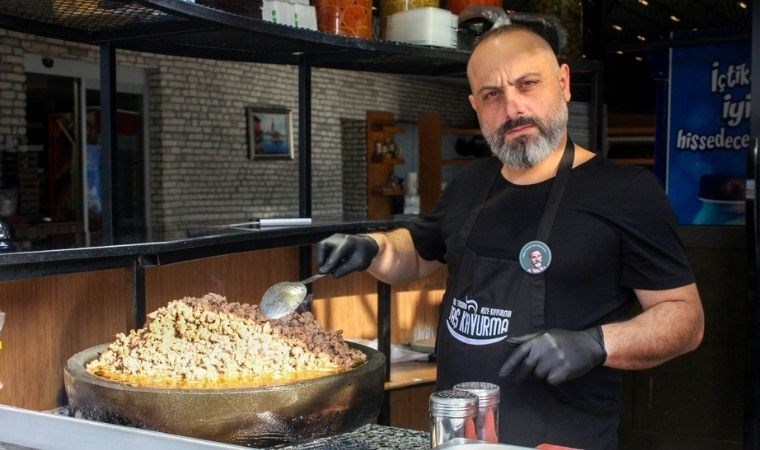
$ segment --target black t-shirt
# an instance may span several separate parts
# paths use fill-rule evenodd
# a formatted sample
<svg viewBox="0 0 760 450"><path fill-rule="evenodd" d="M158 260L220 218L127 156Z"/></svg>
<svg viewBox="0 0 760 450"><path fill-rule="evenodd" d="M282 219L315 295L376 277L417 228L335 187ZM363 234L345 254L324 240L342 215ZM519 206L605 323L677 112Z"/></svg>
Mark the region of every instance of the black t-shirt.
<svg viewBox="0 0 760 450"><path fill-rule="evenodd" d="M548 244L552 252L551 266L546 272L546 324L548 328L583 329L621 319L629 309L632 289L660 290L683 286L694 281L683 246L677 235L675 216L656 177L646 169L619 165L600 157L596 157L572 169ZM478 190L490 189L489 197L473 228L468 244L477 254L517 260L522 245L536 238L536 231L553 179L533 185L515 185L498 176L493 186L484 186L483 172L489 167L502 164L494 157L476 160L452 180L432 212L409 226L418 253L425 259L447 262L447 240L454 238L472 209Z"/></svg>

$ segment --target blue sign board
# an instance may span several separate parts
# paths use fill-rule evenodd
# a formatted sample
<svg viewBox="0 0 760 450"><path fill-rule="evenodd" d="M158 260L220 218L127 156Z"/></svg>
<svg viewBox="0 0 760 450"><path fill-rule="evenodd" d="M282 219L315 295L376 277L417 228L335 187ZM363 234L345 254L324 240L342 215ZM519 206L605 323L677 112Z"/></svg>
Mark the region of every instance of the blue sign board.
<svg viewBox="0 0 760 450"><path fill-rule="evenodd" d="M750 75L750 42L735 42L723 44L675 47L670 50L670 69L666 189L680 224L742 224L744 220L744 208L747 152L750 147Z"/></svg>

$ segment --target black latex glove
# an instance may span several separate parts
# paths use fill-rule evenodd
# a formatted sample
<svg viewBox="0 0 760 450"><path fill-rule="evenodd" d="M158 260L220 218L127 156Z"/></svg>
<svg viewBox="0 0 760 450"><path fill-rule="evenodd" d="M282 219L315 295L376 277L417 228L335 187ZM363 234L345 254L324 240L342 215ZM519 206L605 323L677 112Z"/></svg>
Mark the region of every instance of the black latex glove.
<svg viewBox="0 0 760 450"><path fill-rule="evenodd" d="M607 354L605 349L601 327L596 327L585 330L579 331L572 331L560 329L552 329L545 332L511 338L507 340L512 346L518 346L500 369L499 375L504 378L514 371L516 383L521 383L531 372L537 377L546 380L549 384L554 385L579 377L606 360Z"/></svg>
<svg viewBox="0 0 760 450"><path fill-rule="evenodd" d="M331 273L338 278L353 272L365 270L369 267L373 259L377 255L379 248L375 240L366 234L352 235L337 233L321 241L316 244L316 254L319 273Z"/></svg>

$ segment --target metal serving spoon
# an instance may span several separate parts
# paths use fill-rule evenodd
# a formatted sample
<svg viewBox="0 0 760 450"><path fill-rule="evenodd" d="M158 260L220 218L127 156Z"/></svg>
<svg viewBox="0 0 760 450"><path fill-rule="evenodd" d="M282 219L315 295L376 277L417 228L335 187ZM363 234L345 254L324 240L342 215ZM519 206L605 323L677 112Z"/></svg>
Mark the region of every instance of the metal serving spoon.
<svg viewBox="0 0 760 450"><path fill-rule="evenodd" d="M280 282L273 285L266 290L262 297L260 304L260 310L263 315L269 319L277 319L287 315L296 310L306 297L307 293L307 284L322 278L329 273L319 273L298 282Z"/></svg>

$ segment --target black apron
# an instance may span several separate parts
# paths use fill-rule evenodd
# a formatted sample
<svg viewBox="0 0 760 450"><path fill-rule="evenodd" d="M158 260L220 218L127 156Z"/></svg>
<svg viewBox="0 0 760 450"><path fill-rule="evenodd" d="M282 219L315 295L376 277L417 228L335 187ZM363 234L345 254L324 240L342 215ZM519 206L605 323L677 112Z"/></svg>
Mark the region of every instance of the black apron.
<svg viewBox="0 0 760 450"><path fill-rule="evenodd" d="M448 241L446 258L450 273L441 308L436 347L438 370L437 389L450 389L455 383L470 381L485 381L497 384L501 389L500 418L500 442L533 447L541 443L565 445L579 441L572 434L588 432L588 421L597 421L607 413L589 416L565 397L562 386L554 387L531 376L519 385L512 382L511 377L500 378L497 372L514 349L506 341L506 337L514 337L545 330L545 273L527 273L521 266L517 255L509 255L503 259L477 255L467 244L474 225L500 172L499 164L494 164L496 168L486 175L486 188L477 194L474 205L457 237ZM574 146L569 137L538 226L536 240L547 243L572 166L574 155ZM616 439L617 416L605 428L611 430L613 435L600 440ZM603 444L592 448L610 448L617 444ZM587 428L576 431L577 426Z"/></svg>

